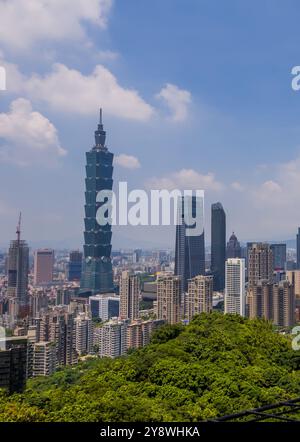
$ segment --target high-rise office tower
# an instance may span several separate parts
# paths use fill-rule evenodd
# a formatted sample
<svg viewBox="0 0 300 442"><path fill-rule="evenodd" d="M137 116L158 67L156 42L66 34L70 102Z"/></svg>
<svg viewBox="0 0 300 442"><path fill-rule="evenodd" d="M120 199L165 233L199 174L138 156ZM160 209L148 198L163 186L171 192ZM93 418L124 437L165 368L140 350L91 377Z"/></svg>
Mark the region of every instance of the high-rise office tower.
<svg viewBox="0 0 300 442"><path fill-rule="evenodd" d="M120 310L120 297L113 293L106 294L96 295L89 297L89 302L92 318L97 318L103 320L101 321L106 321L114 317L118 317Z"/></svg>
<svg viewBox="0 0 300 442"><path fill-rule="evenodd" d="M34 349L34 345L37 341L38 343L37 329L36 325L29 325L27 331L27 342L28 340L27 347L27 377L28 379L32 377L33 377L33 369Z"/></svg>
<svg viewBox="0 0 300 442"><path fill-rule="evenodd" d="M181 278L178 276L163 276L158 276L157 283L157 318L165 321L170 324L175 324L179 322L181 318Z"/></svg>
<svg viewBox="0 0 300 442"><path fill-rule="evenodd" d="M295 300L294 289L292 285L287 281L281 281L280 283L273 286L273 321L275 325L285 327L292 327L295 323Z"/></svg>
<svg viewBox="0 0 300 442"><path fill-rule="evenodd" d="M133 263L139 263L142 255L142 250L140 249L136 249L135 251L134 249L133 256Z"/></svg>
<svg viewBox="0 0 300 442"><path fill-rule="evenodd" d="M273 253L273 266L274 270L284 270L287 258L286 260L286 244L271 244L271 249Z"/></svg>
<svg viewBox="0 0 300 442"><path fill-rule="evenodd" d="M297 257L297 269L300 269L300 228L299 226L298 231L296 238Z"/></svg>
<svg viewBox="0 0 300 442"><path fill-rule="evenodd" d="M90 151L86 153L86 174L85 211L84 254L83 269L81 281L81 289L87 291L92 294L113 292L113 276L111 258L111 236L112 238L111 226L108 222L105 226L100 226L96 219L97 211L102 203L96 201L98 192L102 190L112 191L113 181L112 177L113 173L113 155L105 145L106 133L103 128L102 119L102 112L100 109L100 120L98 128L95 132L95 145Z"/></svg>
<svg viewBox="0 0 300 442"><path fill-rule="evenodd" d="M33 377L44 376L48 376L54 373L57 367L56 357L56 353L55 344L51 342L38 342L33 345L33 351L32 374Z"/></svg>
<svg viewBox="0 0 300 442"><path fill-rule="evenodd" d="M81 277L82 269L82 259L83 257L82 252L78 251L74 250L76 251L71 251L69 256L68 271L68 280L71 281L80 281Z"/></svg>
<svg viewBox="0 0 300 442"><path fill-rule="evenodd" d="M44 314L37 323L37 335L40 342L51 342L55 344L56 350L56 359L57 365L71 365L77 363L76 340L74 315L73 314L58 312L49 312L51 313Z"/></svg>
<svg viewBox="0 0 300 442"><path fill-rule="evenodd" d="M236 236L233 232L227 244L226 255L227 259L230 258L241 258L241 247L239 242Z"/></svg>
<svg viewBox="0 0 300 442"><path fill-rule="evenodd" d="M27 338L23 336L24 337L8 337L0 339L0 389L4 388L11 394L15 392L21 392L24 388L26 384L27 370L27 348L28 342Z"/></svg>
<svg viewBox="0 0 300 442"><path fill-rule="evenodd" d="M132 274L128 271L123 271L120 278L120 319L129 319L133 320L139 318L139 306L140 284L139 279L137 275Z"/></svg>
<svg viewBox="0 0 300 442"><path fill-rule="evenodd" d="M25 240L21 240L21 214L17 228L17 239L11 241L8 256L8 288L7 292L9 297L14 299L16 304L18 317L22 318L28 314L29 305L28 288L29 255L29 248Z"/></svg>
<svg viewBox="0 0 300 442"><path fill-rule="evenodd" d="M273 320L273 284L265 280L261 280L256 283L248 288L247 296L249 308L249 316L251 319L258 318L263 318L267 320Z"/></svg>
<svg viewBox="0 0 300 442"><path fill-rule="evenodd" d="M93 342L93 326L91 318L85 313L80 313L75 319L75 332L76 346L76 350L79 355L85 354L89 354L92 352Z"/></svg>
<svg viewBox="0 0 300 442"><path fill-rule="evenodd" d="M138 348L143 347L143 339L144 331L149 337L151 334L151 326L153 321L149 321L135 320L136 321L131 321L131 322L127 327L127 349L132 348Z"/></svg>
<svg viewBox="0 0 300 442"><path fill-rule="evenodd" d="M34 256L34 285L39 285L52 283L53 279L54 253L54 250L50 249L40 249L35 251Z"/></svg>
<svg viewBox="0 0 300 442"><path fill-rule="evenodd" d="M163 320L143 320L139 319L130 322L127 326L127 349L132 348L139 348L144 346L150 343L152 332L165 323Z"/></svg>
<svg viewBox="0 0 300 442"><path fill-rule="evenodd" d="M258 317L267 319L272 321L275 325L283 327L289 327L295 325L295 294L293 285L287 280L275 284L268 281L259 281L253 286L249 286L248 291L249 313L249 317L252 318Z"/></svg>
<svg viewBox="0 0 300 442"><path fill-rule="evenodd" d="M76 342L74 314L64 314L63 320L60 316L59 323L61 320L63 326L62 331L63 333L59 336L59 340L61 347L61 352L58 353L61 357L61 363L64 365L69 365L76 364L78 361L76 349ZM61 330L60 325L62 324L58 324L59 326L59 330Z"/></svg>
<svg viewBox="0 0 300 442"><path fill-rule="evenodd" d="M225 287L224 308L224 312L227 313L238 314L245 317L246 300L245 287L245 263L244 259L238 258L229 258L225 264Z"/></svg>
<svg viewBox="0 0 300 442"><path fill-rule="evenodd" d="M222 205L219 201L218 203L212 204L211 209L211 271L213 275L214 279L214 291L222 291L225 286L225 271L226 249L226 215Z"/></svg>
<svg viewBox="0 0 300 442"><path fill-rule="evenodd" d="M265 243L251 243L248 247L248 282L249 286L255 285L258 281L262 280L266 280L269 282L273 282L273 273L274 269L273 264L273 252L269 244Z"/></svg>
<svg viewBox="0 0 300 442"><path fill-rule="evenodd" d="M109 357L114 358L122 355L126 353L127 347L127 321L121 320L115 318L103 324L103 326L99 327L94 330L94 346L99 348L98 353L100 357Z"/></svg>
<svg viewBox="0 0 300 442"><path fill-rule="evenodd" d="M30 306L30 311L31 315L33 318L39 316L40 313L47 310L49 303L49 299L47 295L47 294L42 291L38 291L31 294L29 298Z"/></svg>
<svg viewBox="0 0 300 442"><path fill-rule="evenodd" d="M287 280L293 285L294 289L295 296L297 300L300 300L300 270L293 270L289 271L286 271L286 280Z"/></svg>
<svg viewBox="0 0 300 442"><path fill-rule="evenodd" d="M186 292L188 287L188 280L199 274L204 275L205 273L205 245L203 224L204 208L203 198L196 196L186 196L184 197L180 197L178 203L178 219L176 229L175 260L175 275L180 277L181 293ZM196 229L200 229L201 233L193 236L191 231L189 215L197 219L197 222L202 226L196 225ZM191 213L184 213L188 211Z"/></svg>
<svg viewBox="0 0 300 442"><path fill-rule="evenodd" d="M297 270L297 263L292 259L287 259L286 264L286 270L291 271L293 270Z"/></svg>
<svg viewBox="0 0 300 442"><path fill-rule="evenodd" d="M55 305L69 305L71 300L71 293L69 290L62 288L60 288L56 290L56 296Z"/></svg>
<svg viewBox="0 0 300 442"><path fill-rule="evenodd" d="M188 320L190 320L197 314L204 313L202 312L208 313L212 311L213 307L213 277L211 276L198 275L188 281L188 291L186 299L187 305L186 311Z"/></svg>

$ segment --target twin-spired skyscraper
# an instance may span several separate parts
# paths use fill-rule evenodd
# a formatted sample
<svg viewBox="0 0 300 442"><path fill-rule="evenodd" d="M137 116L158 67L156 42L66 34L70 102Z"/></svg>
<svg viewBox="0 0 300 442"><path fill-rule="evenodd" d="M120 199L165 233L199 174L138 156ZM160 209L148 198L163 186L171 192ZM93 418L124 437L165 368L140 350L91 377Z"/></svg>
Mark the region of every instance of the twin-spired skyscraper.
<svg viewBox="0 0 300 442"><path fill-rule="evenodd" d="M176 227L175 261L175 275L180 277L181 293L186 292L188 288L188 280L198 275L205 275L205 254L204 231L203 225L204 211L204 203L203 198L194 195L180 197L178 203L178 223ZM194 227L190 227L191 220L188 215L194 218L197 218L197 222L201 224L201 227L194 224ZM196 232L200 228L200 232L194 235L191 235L191 230L189 230L194 228ZM186 211L190 211L190 213L185 213Z"/></svg>
<svg viewBox="0 0 300 442"><path fill-rule="evenodd" d="M111 225L100 226L97 222L96 217L97 210L103 203L96 202L98 191L105 190L112 190L113 182L113 155L105 145L106 137L102 122L102 111L100 108L100 119L97 130L95 132L95 144L93 148L86 153L85 208L85 215L84 222L85 226L84 237L84 258L81 282L81 289L91 294L112 292L114 287L113 284L113 276L111 258L111 237L112 239Z"/></svg>

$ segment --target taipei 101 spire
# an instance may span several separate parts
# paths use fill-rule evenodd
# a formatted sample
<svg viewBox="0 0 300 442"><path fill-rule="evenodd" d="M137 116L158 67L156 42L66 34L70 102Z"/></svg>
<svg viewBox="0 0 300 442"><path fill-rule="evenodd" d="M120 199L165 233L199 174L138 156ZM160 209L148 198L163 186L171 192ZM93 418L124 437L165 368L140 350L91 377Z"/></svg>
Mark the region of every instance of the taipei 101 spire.
<svg viewBox="0 0 300 442"><path fill-rule="evenodd" d="M100 117L99 121L98 128L95 132L95 147L93 148L103 149L107 151L107 147L105 146L106 134L106 133L103 128L102 117L102 108L100 108Z"/></svg>
<svg viewBox="0 0 300 442"><path fill-rule="evenodd" d="M106 138L106 132L104 131L102 119L102 109L100 109L100 118L98 126L95 132L95 145L86 154L85 204L84 233L84 258L81 282L81 290L92 294L112 292L114 288L111 258L111 237L112 239L111 225L100 226L97 222L96 218L96 214L100 204L96 200L98 192L102 190L112 190L113 181L112 177L113 173L113 155L108 149L105 144Z"/></svg>

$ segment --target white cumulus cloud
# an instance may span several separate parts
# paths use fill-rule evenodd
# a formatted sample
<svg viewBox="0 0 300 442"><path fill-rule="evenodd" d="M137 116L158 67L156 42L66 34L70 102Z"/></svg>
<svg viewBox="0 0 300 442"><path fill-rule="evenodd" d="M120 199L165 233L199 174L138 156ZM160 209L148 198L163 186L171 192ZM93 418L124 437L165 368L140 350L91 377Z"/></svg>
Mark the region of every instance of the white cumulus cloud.
<svg viewBox="0 0 300 442"><path fill-rule="evenodd" d="M93 24L102 28L106 26L108 16L113 0L10 0L0 0L0 43L6 47L24 51L29 49L37 43L48 41L58 42L66 39L72 41L87 40L84 24L88 22Z"/></svg>
<svg viewBox="0 0 300 442"><path fill-rule="evenodd" d="M6 69L7 77L7 92L24 95L34 102L44 102L55 111L77 115L94 115L100 105L105 109L105 113L116 117L140 121L149 121L159 110L146 102L135 89L122 86L114 74L107 68L98 63L90 74L84 74L76 69L72 69L61 63L53 63L51 71L43 75L35 74L27 76L20 71L17 65L0 59L1 65ZM187 117L190 95L188 91L180 90L177 86L168 84L157 96L166 100L171 111L170 121L182 121ZM172 90L177 91L172 98ZM108 53L109 57L114 55Z"/></svg>
<svg viewBox="0 0 300 442"><path fill-rule="evenodd" d="M115 164L116 164L124 168L131 169L136 169L141 167L140 163L137 157L129 155L124 154L120 154L120 155L115 156Z"/></svg>
<svg viewBox="0 0 300 442"><path fill-rule="evenodd" d="M293 237L299 224L300 216L299 194L300 184L300 157L287 162L275 165L264 165L263 169L259 166L259 170L263 170L263 181L260 184L254 181L250 184L243 186L244 190L239 199L231 200L228 203L230 206L229 212L234 220L234 228L240 231L244 238L249 238L249 232L257 233L258 239L267 240L275 240L278 238L287 239Z"/></svg>
<svg viewBox="0 0 300 442"><path fill-rule="evenodd" d="M181 170L159 178L155 177L152 178L147 181L147 187L153 189L164 189L171 190L175 189L184 190L184 189L189 190L189 189L194 190L198 189L201 190L210 190L219 191L223 189L223 184L216 180L215 175L212 173L202 174L192 169L181 169Z"/></svg>
<svg viewBox="0 0 300 442"><path fill-rule="evenodd" d="M154 113L154 109L141 98L136 90L122 87L118 82L116 78L108 69L101 65L97 65L90 75L84 75L79 71L74 69L70 69L63 64L55 63L53 67L52 71L44 76L34 75L28 78L22 77L22 83L18 77L16 83L16 92L22 91L32 100L46 102L53 110L81 115L94 115L100 105L105 109L105 113L115 116L134 120L145 121L149 119Z"/></svg>
<svg viewBox="0 0 300 442"><path fill-rule="evenodd" d="M162 100L169 109L171 114L170 119L175 122L182 121L186 120L188 113L188 108L191 102L191 94L189 91L181 89L177 86L173 84L167 83L156 96L157 98Z"/></svg>
<svg viewBox="0 0 300 442"><path fill-rule="evenodd" d="M230 186L232 186L230 187L236 191L241 192L244 190L244 186L239 182L237 181L233 181L235 182L232 182Z"/></svg>
<svg viewBox="0 0 300 442"><path fill-rule="evenodd" d="M66 155L66 150L61 147L56 128L48 119L39 112L33 111L31 103L28 99L20 98L12 102L8 113L0 113L0 160L13 163L24 166L37 163L48 164L54 161L59 157Z"/></svg>

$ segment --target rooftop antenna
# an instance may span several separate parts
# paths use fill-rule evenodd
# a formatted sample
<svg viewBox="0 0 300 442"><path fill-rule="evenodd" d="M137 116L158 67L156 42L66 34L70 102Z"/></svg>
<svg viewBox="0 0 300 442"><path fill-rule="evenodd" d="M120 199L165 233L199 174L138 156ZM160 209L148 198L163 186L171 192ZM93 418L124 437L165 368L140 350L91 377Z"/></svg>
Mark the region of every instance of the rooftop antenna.
<svg viewBox="0 0 300 442"><path fill-rule="evenodd" d="M100 119L99 124L102 125L102 108L100 108Z"/></svg>
<svg viewBox="0 0 300 442"><path fill-rule="evenodd" d="M16 232L17 236L17 241L20 242L21 232L21 211L19 214L19 218Z"/></svg>

